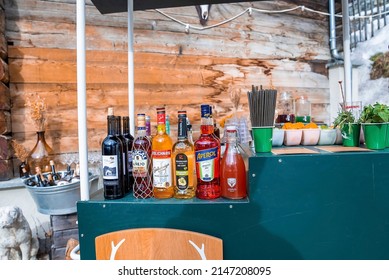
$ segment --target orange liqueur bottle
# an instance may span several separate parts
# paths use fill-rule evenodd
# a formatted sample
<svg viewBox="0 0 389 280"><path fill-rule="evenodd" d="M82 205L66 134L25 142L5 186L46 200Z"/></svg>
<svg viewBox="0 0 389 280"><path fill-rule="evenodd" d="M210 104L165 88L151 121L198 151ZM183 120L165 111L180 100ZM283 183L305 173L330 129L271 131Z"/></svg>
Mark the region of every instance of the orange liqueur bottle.
<svg viewBox="0 0 389 280"><path fill-rule="evenodd" d="M227 137L226 150L223 157L221 161L221 185L222 197L229 199L241 199L247 197L246 186L246 173L245 164L242 156L239 151L237 144L237 131L235 126L227 126L225 132Z"/></svg>
<svg viewBox="0 0 389 280"><path fill-rule="evenodd" d="M137 132L132 148L133 172L134 181L133 192L133 196L136 198L149 198L153 196L152 181L151 156L151 144L149 139L146 135L145 114L138 114L137 117L138 126L137 127Z"/></svg>
<svg viewBox="0 0 389 280"><path fill-rule="evenodd" d="M165 107L157 108L157 133L152 139L152 155L153 177L153 189L154 197L160 199L164 199L173 197L174 193L174 189L172 181L172 147L173 145L171 137L166 133L166 118L165 109Z"/></svg>
<svg viewBox="0 0 389 280"><path fill-rule="evenodd" d="M186 111L178 111L178 138L177 142L173 146L172 150L173 156L173 173L175 194L174 198L185 199L193 198L195 195L196 186L195 173L195 158L194 147L192 143L188 140L187 131L187 122Z"/></svg>
<svg viewBox="0 0 389 280"><path fill-rule="evenodd" d="M194 144L195 148L197 183L196 197L202 199L215 199L221 197L220 178L220 142L212 135L214 131L214 127L210 113L210 105L201 105L201 134L199 138Z"/></svg>

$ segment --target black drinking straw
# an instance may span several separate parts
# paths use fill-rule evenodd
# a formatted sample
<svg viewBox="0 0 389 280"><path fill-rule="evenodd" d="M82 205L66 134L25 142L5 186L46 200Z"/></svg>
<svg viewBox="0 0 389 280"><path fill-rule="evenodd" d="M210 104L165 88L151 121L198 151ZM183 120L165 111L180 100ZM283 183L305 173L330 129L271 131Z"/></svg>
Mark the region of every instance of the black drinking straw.
<svg viewBox="0 0 389 280"><path fill-rule="evenodd" d="M273 126L274 124L275 109L276 105L277 91L269 89L263 89L261 85L259 90L257 86L252 85L252 91L248 91L248 103L250 112L250 116L252 127Z"/></svg>

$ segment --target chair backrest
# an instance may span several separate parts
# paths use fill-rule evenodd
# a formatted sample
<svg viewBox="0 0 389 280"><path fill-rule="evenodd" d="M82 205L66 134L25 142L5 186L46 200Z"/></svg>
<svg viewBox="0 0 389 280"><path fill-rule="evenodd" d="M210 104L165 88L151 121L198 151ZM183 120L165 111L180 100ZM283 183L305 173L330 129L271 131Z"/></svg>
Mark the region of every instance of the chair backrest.
<svg viewBox="0 0 389 280"><path fill-rule="evenodd" d="M199 260L203 259L214 260L219 260L223 259L223 245L221 239L205 234L184 230L160 228L141 228L137 229L129 229L112 232L95 237L96 260Z"/></svg>

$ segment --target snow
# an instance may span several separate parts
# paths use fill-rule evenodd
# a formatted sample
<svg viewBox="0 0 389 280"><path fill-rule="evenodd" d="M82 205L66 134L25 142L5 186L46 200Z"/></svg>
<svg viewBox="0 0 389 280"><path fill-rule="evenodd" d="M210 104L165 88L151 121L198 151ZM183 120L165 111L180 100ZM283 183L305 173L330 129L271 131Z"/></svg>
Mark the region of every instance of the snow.
<svg viewBox="0 0 389 280"><path fill-rule="evenodd" d="M352 63L355 65L361 65L358 67L359 77L354 81L359 83L358 89L360 102L361 100L363 105L372 104L376 102L389 104L389 78L382 78L375 80L370 80L370 73L373 63L370 59L370 57L378 53L384 53L389 51L389 25L388 25L376 32L375 36L364 42L359 43L356 48L352 51L351 56Z"/></svg>

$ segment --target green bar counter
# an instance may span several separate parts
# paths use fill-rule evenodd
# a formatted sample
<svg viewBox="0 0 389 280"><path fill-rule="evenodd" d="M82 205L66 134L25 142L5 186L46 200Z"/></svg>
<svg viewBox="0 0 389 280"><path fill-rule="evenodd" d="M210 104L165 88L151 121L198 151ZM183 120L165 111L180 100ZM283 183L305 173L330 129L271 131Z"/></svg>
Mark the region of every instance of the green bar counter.
<svg viewBox="0 0 389 280"><path fill-rule="evenodd" d="M277 155L270 153L252 154L248 157L249 197L242 200L227 200L222 198L208 201L196 199L184 200L170 199L166 200L148 199L143 200L133 198L131 193L120 200L104 200L101 193L87 201L78 201L77 208L81 259L95 259L95 237L108 232L131 228L159 227L190 230L216 236L223 240L224 259L277 260L345 260L389 260L389 149L365 152L331 153L312 148L320 152L313 154Z"/></svg>

